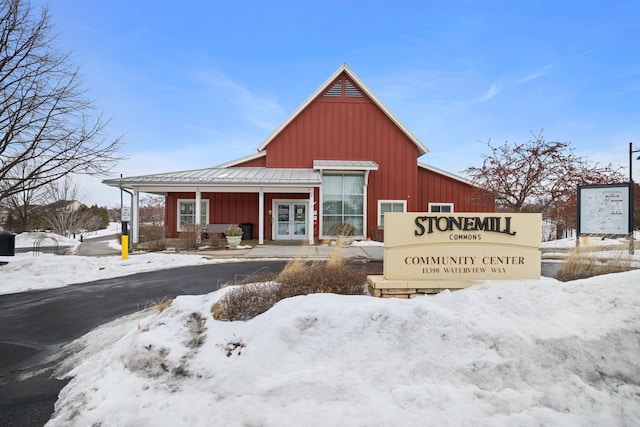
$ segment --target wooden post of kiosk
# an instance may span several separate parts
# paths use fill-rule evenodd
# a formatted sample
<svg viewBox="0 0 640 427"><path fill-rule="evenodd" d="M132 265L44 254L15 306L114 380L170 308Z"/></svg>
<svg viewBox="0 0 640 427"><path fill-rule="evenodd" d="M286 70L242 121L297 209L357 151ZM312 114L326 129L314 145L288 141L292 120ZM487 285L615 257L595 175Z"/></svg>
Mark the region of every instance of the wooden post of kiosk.
<svg viewBox="0 0 640 427"><path fill-rule="evenodd" d="M129 241L128 228L128 223L131 219L131 207L122 207L121 215L122 229L121 243L122 253L122 260L128 260Z"/></svg>

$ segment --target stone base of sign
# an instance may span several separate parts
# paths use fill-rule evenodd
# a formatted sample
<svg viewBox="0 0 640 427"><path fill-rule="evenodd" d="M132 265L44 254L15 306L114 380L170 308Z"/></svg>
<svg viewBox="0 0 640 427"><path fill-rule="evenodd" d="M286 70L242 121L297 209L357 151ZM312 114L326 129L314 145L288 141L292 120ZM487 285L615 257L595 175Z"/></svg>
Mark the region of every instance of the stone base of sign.
<svg viewBox="0 0 640 427"><path fill-rule="evenodd" d="M436 294L444 290L457 290L467 288L480 282L472 280L462 281L434 281L406 280L387 280L381 275L367 276L369 290L372 296L384 298L398 298L407 299L422 295Z"/></svg>

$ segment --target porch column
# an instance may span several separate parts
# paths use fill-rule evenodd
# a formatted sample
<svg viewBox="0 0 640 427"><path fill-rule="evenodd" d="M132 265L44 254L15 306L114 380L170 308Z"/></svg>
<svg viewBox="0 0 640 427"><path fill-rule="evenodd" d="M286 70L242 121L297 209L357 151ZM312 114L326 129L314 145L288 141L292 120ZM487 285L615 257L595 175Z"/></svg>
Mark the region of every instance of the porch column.
<svg viewBox="0 0 640 427"><path fill-rule="evenodd" d="M258 240L258 244L264 244L264 192L262 188L259 191L259 212L258 235L259 233Z"/></svg>
<svg viewBox="0 0 640 427"><path fill-rule="evenodd" d="M139 244L139 192L134 187L133 192L131 214L132 214L131 223L131 244Z"/></svg>
<svg viewBox="0 0 640 427"><path fill-rule="evenodd" d="M314 231L315 233L314 226L313 216L314 200L314 195L315 189L312 187L309 192L309 202L307 212L307 231L309 244L312 245L314 244Z"/></svg>
<svg viewBox="0 0 640 427"><path fill-rule="evenodd" d="M368 181L370 173L370 170L366 170L364 174L363 203L363 238L365 239L370 238L367 227L367 219L368 211L367 213L368 193Z"/></svg>
<svg viewBox="0 0 640 427"><path fill-rule="evenodd" d="M201 219L201 193L199 189L200 188L196 188L195 195L195 224L196 242L199 243L201 242L201 232L202 228Z"/></svg>

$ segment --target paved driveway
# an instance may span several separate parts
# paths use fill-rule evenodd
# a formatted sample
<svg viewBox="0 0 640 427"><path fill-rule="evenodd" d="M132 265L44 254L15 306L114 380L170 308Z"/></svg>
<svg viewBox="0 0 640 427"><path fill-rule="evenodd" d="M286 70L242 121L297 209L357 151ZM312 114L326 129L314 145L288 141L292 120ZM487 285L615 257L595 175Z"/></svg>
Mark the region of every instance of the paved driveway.
<svg viewBox="0 0 640 427"><path fill-rule="evenodd" d="M98 326L122 316L142 309L152 300L186 294L203 294L215 291L221 283L233 283L238 275L244 277L248 274L266 271L280 271L285 261L270 261L204 265L151 272L52 289L0 296L0 392L0 426L40 426L45 424L51 416L58 393L67 382L51 379L51 367L43 364L44 358L58 351L62 345L75 339ZM19 381L22 374L32 377Z"/></svg>

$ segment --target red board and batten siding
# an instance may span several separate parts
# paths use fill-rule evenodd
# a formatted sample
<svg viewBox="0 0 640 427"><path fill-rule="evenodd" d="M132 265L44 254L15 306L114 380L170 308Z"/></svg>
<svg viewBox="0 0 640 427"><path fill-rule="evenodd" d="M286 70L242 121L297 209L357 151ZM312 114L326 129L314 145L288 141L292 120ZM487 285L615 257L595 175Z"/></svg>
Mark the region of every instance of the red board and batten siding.
<svg viewBox="0 0 640 427"><path fill-rule="evenodd" d="M235 164L233 167L265 167L265 158L264 156L253 159L247 160L243 162Z"/></svg>
<svg viewBox="0 0 640 427"><path fill-rule="evenodd" d="M419 166L418 171L419 202L416 210L419 211L427 212L429 203L453 203L455 212L495 212L495 202L494 197L487 192L472 185Z"/></svg>
<svg viewBox="0 0 640 427"><path fill-rule="evenodd" d="M209 200L209 223L218 224L239 224L248 223L253 224L252 231L254 240L258 238L258 225L259 205L257 193L212 193L204 192L200 195L202 200ZM195 200L195 193L183 192L179 193L169 193L166 198L165 211L168 237L180 237L177 231L178 221L178 199L184 199ZM265 239L270 240L272 236L272 217L269 213L272 208L273 200L285 199L287 200L308 199L308 194L273 193L265 194L265 212L264 216L265 232ZM316 199L318 194L316 190Z"/></svg>
<svg viewBox="0 0 640 427"><path fill-rule="evenodd" d="M249 223L254 224L253 231L254 237L257 237L258 211L258 194L254 193L212 193L204 192L200 194L202 200L209 200L209 223L222 224L236 224ZM195 199L195 193L191 192L181 192L179 193L169 193L165 200L165 209L167 232L168 237L177 237L178 217L178 199Z"/></svg>
<svg viewBox="0 0 640 427"><path fill-rule="evenodd" d="M370 172L368 186L367 221L368 229L377 224L377 200L407 200L407 210L416 210L417 184L417 166L418 148L374 102L365 96L361 98L327 98L319 95L284 128L267 146L266 167L311 168L314 160L372 160L378 164L378 170Z"/></svg>

